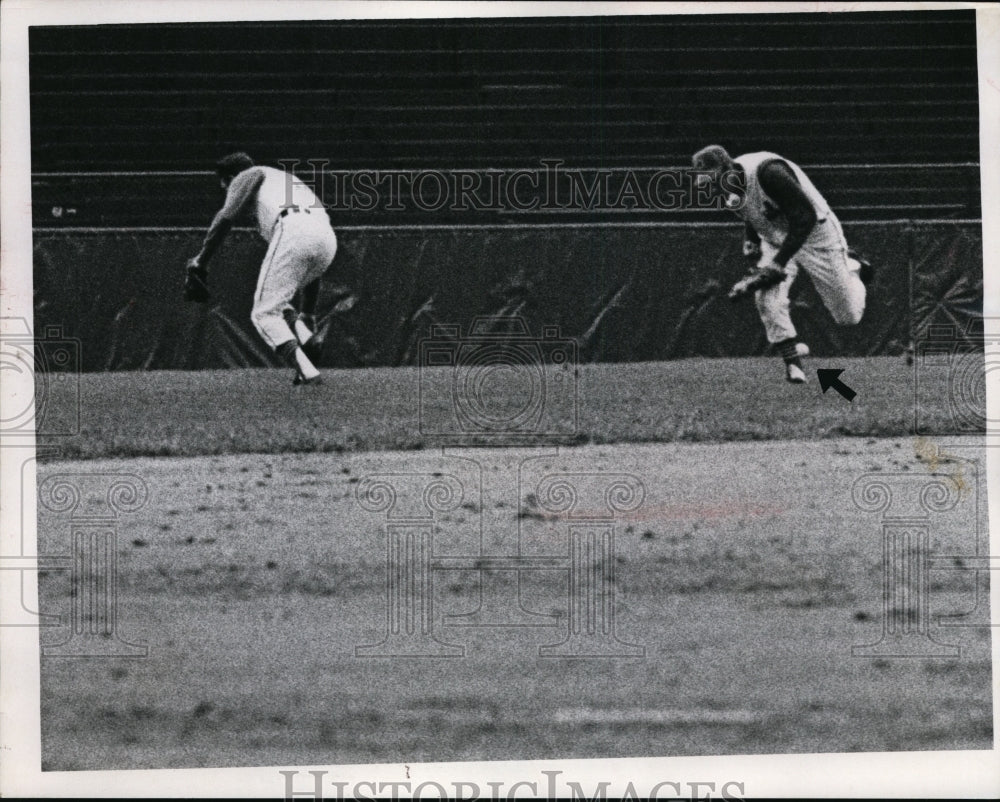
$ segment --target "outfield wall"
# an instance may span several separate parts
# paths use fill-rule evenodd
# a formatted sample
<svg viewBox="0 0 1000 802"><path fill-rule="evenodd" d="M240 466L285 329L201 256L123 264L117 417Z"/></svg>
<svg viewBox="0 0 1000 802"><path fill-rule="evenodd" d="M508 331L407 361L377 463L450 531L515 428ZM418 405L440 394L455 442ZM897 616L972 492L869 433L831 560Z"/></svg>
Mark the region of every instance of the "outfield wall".
<svg viewBox="0 0 1000 802"><path fill-rule="evenodd" d="M339 248L333 269L324 277L318 313L328 314L345 287L359 298L351 310L332 313L322 366L418 364L419 340L429 336L432 324L460 324L463 336L476 316L523 316L532 334L541 335L543 326L558 326L560 335L578 340L581 361L632 361L763 354L768 348L753 302L729 303L724 291L745 272L740 226L730 224L630 225L338 228ZM216 298L207 306L183 303L184 260L198 251L204 231L185 229L36 229L34 244L35 331L62 325L64 335L79 339L83 370L185 369L277 365L249 322L249 312L264 245L250 230L234 231L214 262L210 281ZM862 324L849 329L835 326L804 275L793 285L793 316L801 336L818 356L899 354L931 324L945 324L963 333L982 312L982 235L979 221L897 222L844 225L849 239L879 267Z"/></svg>

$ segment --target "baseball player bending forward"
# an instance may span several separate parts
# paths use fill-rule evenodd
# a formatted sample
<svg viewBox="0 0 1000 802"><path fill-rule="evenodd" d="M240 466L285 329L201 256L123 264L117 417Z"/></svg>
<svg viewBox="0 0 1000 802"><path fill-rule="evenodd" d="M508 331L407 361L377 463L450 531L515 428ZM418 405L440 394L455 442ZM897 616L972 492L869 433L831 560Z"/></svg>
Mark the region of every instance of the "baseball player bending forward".
<svg viewBox="0 0 1000 802"><path fill-rule="evenodd" d="M270 167L256 166L246 153L235 153L220 159L215 168L226 194L225 203L212 222L200 252L186 263L185 299L205 303L210 297L207 286L207 265L242 211L254 207L259 235L269 244L260 270L251 315L254 326L264 340L295 372L294 384L313 384L322 381L314 362L318 345L309 324L315 303L319 280L332 263L337 249L337 242L324 206L308 186L292 174ZM303 314L296 316L292 301L301 289L304 295Z"/></svg>
<svg viewBox="0 0 1000 802"><path fill-rule="evenodd" d="M718 188L724 173L737 180L723 183L744 188L741 193L732 191L724 201L745 223L744 254L757 260L757 268L733 287L728 295L733 301L755 292L756 304L769 341L785 360L787 381L799 384L807 381L800 358L809 354L808 346L799 342L790 317L789 290L801 266L809 274L824 304L838 325L857 325L863 317L866 301L866 286L872 278L872 266L849 250L840 224L822 196L799 166L771 152L751 153L732 158L722 146L710 145L693 155L695 169L708 171Z"/></svg>

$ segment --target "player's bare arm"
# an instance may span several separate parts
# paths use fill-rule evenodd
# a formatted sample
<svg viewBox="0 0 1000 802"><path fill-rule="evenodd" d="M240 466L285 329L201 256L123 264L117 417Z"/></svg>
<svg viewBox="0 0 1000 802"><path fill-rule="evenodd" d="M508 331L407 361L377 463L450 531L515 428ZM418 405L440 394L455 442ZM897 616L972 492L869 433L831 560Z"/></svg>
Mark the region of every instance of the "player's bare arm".
<svg viewBox="0 0 1000 802"><path fill-rule="evenodd" d="M788 220L788 233L772 262L782 269L801 247L809 236L817 222L817 216L812 203L804 191L791 168L783 161L775 159L761 164L758 171L758 177L761 187L775 203L778 211Z"/></svg>
<svg viewBox="0 0 1000 802"><path fill-rule="evenodd" d="M207 280L207 264L227 235L237 217L256 194L264 178L263 172L258 168L250 167L241 171L230 179L223 177L223 185L227 191L225 203L212 221L200 252L186 263L186 276L184 286L184 297L187 302L207 303L212 299Z"/></svg>
<svg viewBox="0 0 1000 802"><path fill-rule="evenodd" d="M189 265L204 269L233 226L234 222L255 196L264 178L263 171L255 167L243 171L233 178L227 189L227 195L224 205L215 216L209 228L200 252L190 260Z"/></svg>

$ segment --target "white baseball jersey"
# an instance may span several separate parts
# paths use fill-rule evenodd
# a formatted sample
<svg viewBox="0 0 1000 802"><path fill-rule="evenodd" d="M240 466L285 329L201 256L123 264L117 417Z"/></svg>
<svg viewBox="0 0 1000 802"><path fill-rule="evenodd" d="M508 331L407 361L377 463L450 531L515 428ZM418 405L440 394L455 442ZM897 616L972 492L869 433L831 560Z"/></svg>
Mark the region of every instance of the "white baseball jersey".
<svg viewBox="0 0 1000 802"><path fill-rule="evenodd" d="M256 217L259 234L270 243L275 228L275 224L281 211L290 206L296 206L302 209L309 209L310 215L319 215L326 220L327 216L323 205L309 186L291 173L270 167L262 166L257 168L264 174L264 179L260 185L256 197Z"/></svg>
<svg viewBox="0 0 1000 802"><path fill-rule="evenodd" d="M774 159L778 159L786 163L793 171L804 193L810 200L815 210L818 223L822 223L833 215L825 200L800 167L787 159L770 152L756 152L739 156L734 161L742 167L746 176L746 188L744 201L742 207L734 210L738 216L748 222L763 240L773 245L780 247L788 233L788 221L778 208L777 204L769 197L761 186L758 175L758 169L762 163Z"/></svg>
<svg viewBox="0 0 1000 802"><path fill-rule="evenodd" d="M795 338L797 334L790 315L789 290L801 266L808 272L819 295L836 323L843 325L856 325L863 315L866 301L866 289L858 274L859 262L847 256L847 245L839 222L820 193L797 164L770 152L758 152L744 155L734 159L746 173L746 193L742 207L732 209L761 236L761 251L760 266L770 264L788 235L788 220L760 185L758 170L761 164L772 159L779 159L789 165L815 210L817 222L806 241L785 266L787 278L779 284L756 293L755 300L769 342L776 343Z"/></svg>

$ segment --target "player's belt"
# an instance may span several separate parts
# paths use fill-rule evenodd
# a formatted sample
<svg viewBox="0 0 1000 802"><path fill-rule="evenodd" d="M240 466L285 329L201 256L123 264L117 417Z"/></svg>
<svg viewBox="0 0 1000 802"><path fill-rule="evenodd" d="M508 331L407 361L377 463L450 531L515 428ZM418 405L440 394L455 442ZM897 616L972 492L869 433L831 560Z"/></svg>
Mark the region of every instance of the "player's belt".
<svg viewBox="0 0 1000 802"><path fill-rule="evenodd" d="M279 213L278 218L283 218L291 213L300 213L310 214L310 210L305 207L300 207L296 205L292 205L283 208Z"/></svg>

